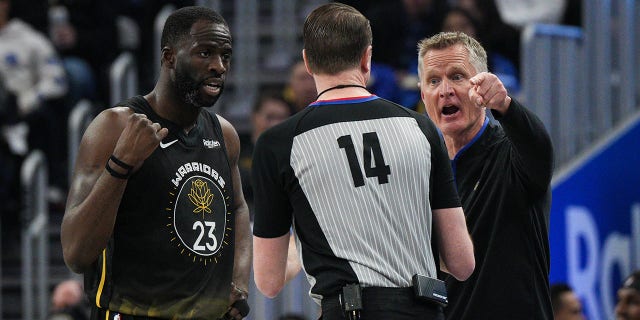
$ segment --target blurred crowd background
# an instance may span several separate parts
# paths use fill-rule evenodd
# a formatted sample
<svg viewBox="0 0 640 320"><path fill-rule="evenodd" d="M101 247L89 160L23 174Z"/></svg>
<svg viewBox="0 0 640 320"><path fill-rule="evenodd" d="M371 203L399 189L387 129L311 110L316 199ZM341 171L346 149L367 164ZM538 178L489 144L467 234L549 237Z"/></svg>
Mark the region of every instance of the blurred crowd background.
<svg viewBox="0 0 640 320"><path fill-rule="evenodd" d="M324 1L248 0L239 5L231 1L147 0L0 0L0 187L3 281L2 293L4 302L0 307L7 320L20 315L5 310L14 310L19 300L11 300L11 285L17 283L19 276L21 215L25 205L21 187L20 169L26 156L33 150L40 150L45 154L48 177L45 199L50 216L48 231L55 240L64 209L73 151L69 149L69 115L82 102L89 106L89 113L93 115L114 105L122 96L115 95L113 67L117 60L125 54L133 57L134 94L147 94L154 85L159 65L159 53L157 27L168 10L190 5L204 5L214 7L228 20L234 40L234 55L224 94L214 110L230 120L241 135L242 149L241 162L245 195L251 205L250 171L252 146L260 133L307 106L317 96L313 80L306 72L301 61L301 29L306 13ZM372 93L414 110L423 111L418 90L416 45L419 40L441 31L462 31L478 39L488 51L490 71L498 75L513 96L521 96L521 39L524 27L535 22L582 27L582 2L578 0L394 0L361 1L342 1L355 7L371 20L373 35L372 77L368 87ZM49 282L52 299L47 308L51 314L68 307L71 303L57 304L62 294L74 297L73 301L82 303L77 279L61 270ZM286 315L285 306L263 319L303 319L301 315ZM51 260L64 270L60 249L51 249Z"/></svg>

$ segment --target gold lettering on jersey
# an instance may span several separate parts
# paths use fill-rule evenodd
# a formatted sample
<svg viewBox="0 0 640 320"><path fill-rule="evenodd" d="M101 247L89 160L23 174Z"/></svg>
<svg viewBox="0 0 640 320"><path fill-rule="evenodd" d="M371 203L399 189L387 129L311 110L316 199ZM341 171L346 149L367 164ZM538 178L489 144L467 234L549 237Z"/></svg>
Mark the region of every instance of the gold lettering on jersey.
<svg viewBox="0 0 640 320"><path fill-rule="evenodd" d="M200 179L198 179L194 181L193 180L190 192L188 196L190 200L195 206L193 212L197 214L202 212L203 218L205 213L212 213L212 210L209 208L213 200L214 196L206 183Z"/></svg>
<svg viewBox="0 0 640 320"><path fill-rule="evenodd" d="M177 187L182 180L184 176L192 172L201 172L212 177L216 181L217 181L221 188L225 188L225 182L224 180L215 169L212 168L208 165L197 162L190 162L192 163L187 163L180 166L175 174L176 178L172 179L172 183Z"/></svg>

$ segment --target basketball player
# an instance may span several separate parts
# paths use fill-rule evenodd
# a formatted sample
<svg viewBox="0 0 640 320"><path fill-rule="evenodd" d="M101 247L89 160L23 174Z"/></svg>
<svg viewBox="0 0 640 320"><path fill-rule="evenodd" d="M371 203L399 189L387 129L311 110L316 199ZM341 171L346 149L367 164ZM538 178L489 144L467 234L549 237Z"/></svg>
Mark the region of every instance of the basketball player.
<svg viewBox="0 0 640 320"><path fill-rule="evenodd" d="M62 226L61 237L65 262L73 271L84 274L85 290L93 307L91 319L217 319L227 313L228 317L239 319L248 311L235 302L246 300L251 260L251 244L248 209L243 196L237 163L239 152L239 137L229 121L204 109L213 105L222 93L232 54L232 40L228 25L218 13L203 7L186 7L173 12L166 21L161 40L161 73L154 89L144 96L136 96L100 113L87 129L81 142Z"/></svg>

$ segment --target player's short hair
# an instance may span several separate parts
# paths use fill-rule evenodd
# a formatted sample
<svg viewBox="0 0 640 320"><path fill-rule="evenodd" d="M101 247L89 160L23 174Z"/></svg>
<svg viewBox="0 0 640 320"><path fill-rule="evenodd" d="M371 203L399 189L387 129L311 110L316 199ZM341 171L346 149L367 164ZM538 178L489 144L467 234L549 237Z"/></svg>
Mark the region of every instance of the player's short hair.
<svg viewBox="0 0 640 320"><path fill-rule="evenodd" d="M216 24L222 24L228 27L227 23L223 17L215 11L209 8L200 6L187 6L174 11L167 19L164 25L161 37L161 49L167 46L174 46L186 36L189 35L190 30L194 23L201 20L210 21Z"/></svg>

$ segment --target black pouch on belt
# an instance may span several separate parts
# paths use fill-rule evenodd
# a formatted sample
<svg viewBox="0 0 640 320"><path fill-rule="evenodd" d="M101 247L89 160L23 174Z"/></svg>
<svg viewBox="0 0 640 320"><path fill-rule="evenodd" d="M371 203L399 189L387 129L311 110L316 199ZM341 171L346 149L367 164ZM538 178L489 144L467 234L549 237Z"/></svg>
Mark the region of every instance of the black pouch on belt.
<svg viewBox="0 0 640 320"><path fill-rule="evenodd" d="M447 307L448 301L446 287L444 281L417 274L412 277L412 282L414 290L415 297L422 300L435 303L443 307Z"/></svg>
<svg viewBox="0 0 640 320"><path fill-rule="evenodd" d="M360 312L363 308L362 299L362 287L358 284L350 284L343 287L342 292L340 295L340 301L342 305L344 311L348 319L353 320L360 319Z"/></svg>

